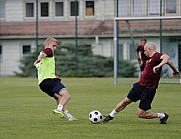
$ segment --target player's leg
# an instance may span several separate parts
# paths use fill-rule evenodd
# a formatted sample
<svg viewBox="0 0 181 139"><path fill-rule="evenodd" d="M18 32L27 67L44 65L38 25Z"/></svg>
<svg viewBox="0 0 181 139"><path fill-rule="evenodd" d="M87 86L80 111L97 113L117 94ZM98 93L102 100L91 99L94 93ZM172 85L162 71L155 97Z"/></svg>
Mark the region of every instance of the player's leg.
<svg viewBox="0 0 181 139"><path fill-rule="evenodd" d="M118 104L108 116L106 116L106 117L103 121L102 123L104 124L113 119L116 114L120 111L124 109L126 106L134 101L135 103L138 99L139 101L139 94L138 96L139 92L139 84L137 83L136 82L133 86L133 87L130 91L125 99L124 99L119 103Z"/></svg>
<svg viewBox="0 0 181 139"><path fill-rule="evenodd" d="M148 112L143 110L139 108L138 107L137 116L140 118L151 119L159 117L158 116L158 114L153 112Z"/></svg>
<svg viewBox="0 0 181 139"><path fill-rule="evenodd" d="M70 113L66 107L65 105L63 108L63 111L65 115L68 119L68 121L77 121L79 119L77 119Z"/></svg>
<svg viewBox="0 0 181 139"><path fill-rule="evenodd" d="M62 110L64 106L65 104L66 106L66 104L71 98L71 97L66 88L58 79L54 79L54 82L52 84L53 88L52 86L52 92L54 92L54 97L57 98L58 107L57 108L58 111L62 111Z"/></svg>
<svg viewBox="0 0 181 139"><path fill-rule="evenodd" d="M67 102L71 99L71 97L66 89L64 88L65 89L61 89L59 93L60 94L56 94L55 92L54 96L56 99L57 105L57 109L52 111L54 112L53 113L58 115L63 118L64 117L65 117L62 112L64 111L62 110L65 110L64 106L65 106Z"/></svg>
<svg viewBox="0 0 181 139"><path fill-rule="evenodd" d="M62 118L66 118L65 117L63 113L63 105L60 105L59 107L59 101L60 103L61 96L55 93L54 96L55 100L57 104L57 109L53 110L53 113L58 116ZM60 108L60 107L62 107L61 111ZM58 110L58 108L59 108L59 109Z"/></svg>
<svg viewBox="0 0 181 139"><path fill-rule="evenodd" d="M53 110L54 115L55 114L61 112L62 110L64 114L68 119L68 121L76 121L77 119L76 118L71 115L73 114L70 114L65 105L66 105L66 103L70 100L70 96L67 90L65 88L61 93L61 95L55 94L56 98L55 98L57 105L57 109L55 110ZM63 106L63 107L61 110L60 108ZM61 117L60 114L59 116Z"/></svg>
<svg viewBox="0 0 181 139"><path fill-rule="evenodd" d="M63 108L63 106L67 104L67 103L71 98L70 94L68 93L67 89L64 89L60 91L58 95L57 93L59 99L57 100L59 101L58 104L59 107L57 109L61 111ZM61 107L61 105L62 105L62 106Z"/></svg>
<svg viewBox="0 0 181 139"><path fill-rule="evenodd" d="M141 87L140 90L140 101L139 106L137 112L137 116L140 118L150 119L157 118L157 113L152 112L148 112L149 109L151 109L151 104L154 98L156 91L157 90L151 90L145 87Z"/></svg>
<svg viewBox="0 0 181 139"><path fill-rule="evenodd" d="M169 115L165 113L158 113L152 112L148 112L149 109L151 109L151 104L154 98L156 91L157 90L151 90L147 88L142 88L142 91L140 91L140 95L141 99L139 105L138 112L137 110L137 115L139 118L143 118L148 119L158 118L160 119L160 123L162 124L166 124L167 118L168 120Z"/></svg>
<svg viewBox="0 0 181 139"><path fill-rule="evenodd" d="M60 102L59 100L59 104L64 104L63 107L63 109L62 110L68 119L68 121L75 121L79 120L77 119L71 114L70 114L65 105L67 104L67 103L71 98L71 97L66 89L64 90L60 93L59 93L61 97Z"/></svg>
<svg viewBox="0 0 181 139"><path fill-rule="evenodd" d="M115 108L114 110L118 113L119 111L123 110L126 106L132 102L132 100L131 100L127 97L124 99L119 103L118 104Z"/></svg>
<svg viewBox="0 0 181 139"><path fill-rule="evenodd" d="M165 113L160 113L148 112L143 110L139 108L138 107L137 116L140 118L151 119L155 118L159 118L160 120L160 124L166 124L166 123L168 119L169 115Z"/></svg>
<svg viewBox="0 0 181 139"><path fill-rule="evenodd" d="M129 104L132 102L127 96L125 99L124 99L119 103L118 104L108 116L106 116L106 118L101 122L104 124L113 119L116 114L122 110Z"/></svg>

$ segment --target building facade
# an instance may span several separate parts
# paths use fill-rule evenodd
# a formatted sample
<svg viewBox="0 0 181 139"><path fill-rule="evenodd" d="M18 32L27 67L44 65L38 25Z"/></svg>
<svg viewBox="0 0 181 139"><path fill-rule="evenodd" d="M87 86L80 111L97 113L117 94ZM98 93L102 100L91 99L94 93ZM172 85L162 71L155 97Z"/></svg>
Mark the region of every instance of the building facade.
<svg viewBox="0 0 181 139"><path fill-rule="evenodd" d="M113 57L114 53L113 34L113 30L114 26L113 22L113 18L118 16L121 17L140 17L151 16L149 17L160 16L160 10L161 12L161 16L181 16L181 4L180 0L163 0L158 2L158 0L0 0L0 76L14 76L14 71L18 72L19 70L20 59L36 49L37 38L38 36L38 45L42 45L45 38L51 36L61 40L63 44L69 43L74 45L76 30L78 37L78 43L80 44L91 45L94 54L100 55L108 57ZM170 33L163 34L163 38L165 45L163 48L163 52L172 52L172 59L177 66L181 69L181 60L179 61L181 54L181 45L179 29L180 20L177 25L171 26L166 25L165 30L169 30ZM131 37L129 33L127 24L120 25L120 35L119 50L120 56L124 59L135 60L134 50L132 48ZM137 31L134 35L135 44L139 44L141 37L147 37L149 41L153 41L159 45L160 45L160 35L153 33L148 33L154 30L154 22L151 24L145 24L145 29L135 23L134 22L135 27L131 27L132 32ZM144 32L139 35L140 29ZM173 30L177 30L179 32L173 32ZM149 25L152 26L148 31ZM172 25L172 22L168 23Z"/></svg>

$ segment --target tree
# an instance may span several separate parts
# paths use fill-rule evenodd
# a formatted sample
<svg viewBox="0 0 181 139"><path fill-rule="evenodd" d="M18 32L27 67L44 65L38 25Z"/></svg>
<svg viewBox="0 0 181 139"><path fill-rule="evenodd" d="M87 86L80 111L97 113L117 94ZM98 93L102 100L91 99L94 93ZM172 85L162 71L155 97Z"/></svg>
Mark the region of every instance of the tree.
<svg viewBox="0 0 181 139"><path fill-rule="evenodd" d="M69 44L61 46L58 46L56 52L55 50L56 70L56 74L60 75L62 77L75 77L75 71L78 70L78 77L113 77L113 62L114 64L113 58L109 58L101 56L95 55L93 55L91 48L91 46L83 45L79 45L78 48L77 57L75 54L75 49L74 45ZM37 53L35 52L34 52L29 55L29 56L25 57L20 61L21 65L19 67L21 71L21 73L16 73L17 76L28 77L35 77L37 74L36 68L33 65L33 64L37 57ZM128 74L125 76L132 76L133 78L136 69L134 65L129 61L120 61L119 65L121 65L121 71L119 72L125 72ZM40 50L43 48L42 46L38 49ZM76 64L78 65L78 69L76 69Z"/></svg>

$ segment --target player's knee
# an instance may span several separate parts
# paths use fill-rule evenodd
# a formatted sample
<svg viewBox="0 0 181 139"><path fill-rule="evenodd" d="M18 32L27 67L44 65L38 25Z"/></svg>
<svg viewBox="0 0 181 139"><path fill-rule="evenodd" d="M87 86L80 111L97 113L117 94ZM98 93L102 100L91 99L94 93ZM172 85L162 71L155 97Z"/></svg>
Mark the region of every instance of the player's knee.
<svg viewBox="0 0 181 139"><path fill-rule="evenodd" d="M69 101L71 99L71 95L68 93L67 92L66 96Z"/></svg>
<svg viewBox="0 0 181 139"><path fill-rule="evenodd" d="M123 101L123 105L125 106L131 103L131 100L127 98L126 97Z"/></svg>
<svg viewBox="0 0 181 139"><path fill-rule="evenodd" d="M70 100L71 99L71 95L69 94L67 90L64 90L59 94L63 97L67 99L65 100Z"/></svg>
<svg viewBox="0 0 181 139"><path fill-rule="evenodd" d="M124 106L128 105L128 102L125 100L123 100L123 104Z"/></svg>
<svg viewBox="0 0 181 139"><path fill-rule="evenodd" d="M68 101L69 100L71 99L71 96L68 92L67 90L65 93L64 91L64 95Z"/></svg>

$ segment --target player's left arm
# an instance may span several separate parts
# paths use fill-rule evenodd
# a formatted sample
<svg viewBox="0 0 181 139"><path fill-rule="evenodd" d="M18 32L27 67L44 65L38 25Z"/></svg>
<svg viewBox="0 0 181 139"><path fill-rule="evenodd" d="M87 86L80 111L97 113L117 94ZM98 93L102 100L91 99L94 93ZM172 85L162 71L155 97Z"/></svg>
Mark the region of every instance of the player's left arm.
<svg viewBox="0 0 181 139"><path fill-rule="evenodd" d="M156 73L160 68L161 67L165 64L168 64L166 63L170 60L170 56L169 56L165 54L164 54L159 58L162 59L161 63L153 68L153 72Z"/></svg>
<svg viewBox="0 0 181 139"><path fill-rule="evenodd" d="M167 63L173 71L173 75L175 76L179 76L179 72L171 60L170 59Z"/></svg>

